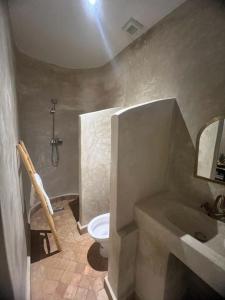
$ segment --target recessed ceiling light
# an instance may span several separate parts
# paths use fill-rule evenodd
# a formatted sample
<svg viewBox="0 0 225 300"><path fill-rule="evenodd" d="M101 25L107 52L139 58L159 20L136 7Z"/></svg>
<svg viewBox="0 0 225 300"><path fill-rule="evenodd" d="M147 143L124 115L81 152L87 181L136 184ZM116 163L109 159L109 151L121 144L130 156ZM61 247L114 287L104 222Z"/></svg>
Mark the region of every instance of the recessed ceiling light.
<svg viewBox="0 0 225 300"><path fill-rule="evenodd" d="M95 5L96 4L96 0L88 0L91 5Z"/></svg>

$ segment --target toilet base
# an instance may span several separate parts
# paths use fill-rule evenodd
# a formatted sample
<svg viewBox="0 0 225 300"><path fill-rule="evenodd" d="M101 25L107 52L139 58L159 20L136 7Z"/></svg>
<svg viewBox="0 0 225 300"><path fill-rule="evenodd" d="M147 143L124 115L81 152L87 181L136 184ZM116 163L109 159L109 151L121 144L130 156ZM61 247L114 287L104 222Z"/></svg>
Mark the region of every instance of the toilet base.
<svg viewBox="0 0 225 300"><path fill-rule="evenodd" d="M104 248L100 243L100 255L105 258L108 258L108 250L105 246Z"/></svg>

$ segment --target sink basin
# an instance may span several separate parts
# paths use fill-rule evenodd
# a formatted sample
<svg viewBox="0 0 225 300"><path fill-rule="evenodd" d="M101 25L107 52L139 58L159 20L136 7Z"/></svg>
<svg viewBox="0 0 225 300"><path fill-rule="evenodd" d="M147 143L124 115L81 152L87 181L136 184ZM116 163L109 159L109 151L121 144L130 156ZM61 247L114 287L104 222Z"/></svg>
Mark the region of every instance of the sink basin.
<svg viewBox="0 0 225 300"><path fill-rule="evenodd" d="M148 239L160 244L162 249L174 255L196 274L205 282L214 289L217 293L225 298L225 224L208 216L199 210L194 209L182 203L182 199L179 195L167 192L153 196L149 199L139 202L135 208L135 220L138 226L144 233L149 235Z"/></svg>
<svg viewBox="0 0 225 300"><path fill-rule="evenodd" d="M191 208L180 205L176 205L175 209L175 212L173 207L173 209L166 211L166 216L169 221L176 226L183 232L187 234L189 234L193 237L198 239L198 236L201 237L201 236L200 232L205 238L202 242L206 242L212 238L216 235L218 230L216 221L215 221L211 219L207 216L202 213ZM200 241L202 239L200 238L199 238Z"/></svg>
<svg viewBox="0 0 225 300"><path fill-rule="evenodd" d="M188 234L199 241L212 250L221 255L225 257L225 228L224 224L208 216L200 211L191 208L178 203L174 203L170 209L169 207L165 214L165 215L170 223L171 223L181 230L184 234Z"/></svg>

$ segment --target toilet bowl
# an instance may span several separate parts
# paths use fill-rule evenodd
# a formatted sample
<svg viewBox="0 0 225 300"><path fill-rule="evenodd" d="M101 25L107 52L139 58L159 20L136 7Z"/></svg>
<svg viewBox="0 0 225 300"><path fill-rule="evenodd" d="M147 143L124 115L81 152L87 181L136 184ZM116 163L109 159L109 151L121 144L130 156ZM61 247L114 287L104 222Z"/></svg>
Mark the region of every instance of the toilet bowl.
<svg viewBox="0 0 225 300"><path fill-rule="evenodd" d="M108 213L104 214L103 214L96 217L91 220L88 225L88 232L91 237L97 242L100 243L100 254L104 257L108 257L108 251L109 231L109 226L110 214Z"/></svg>

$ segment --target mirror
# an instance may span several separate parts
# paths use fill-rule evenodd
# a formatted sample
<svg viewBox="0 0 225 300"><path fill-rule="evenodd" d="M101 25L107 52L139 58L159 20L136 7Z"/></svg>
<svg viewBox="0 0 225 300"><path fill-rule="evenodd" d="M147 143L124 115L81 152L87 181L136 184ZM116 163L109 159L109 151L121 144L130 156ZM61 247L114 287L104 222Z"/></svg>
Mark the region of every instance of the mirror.
<svg viewBox="0 0 225 300"><path fill-rule="evenodd" d="M199 134L197 141L197 147L196 172L196 176L218 183L225 184L225 121L224 117L215 119L202 129Z"/></svg>

